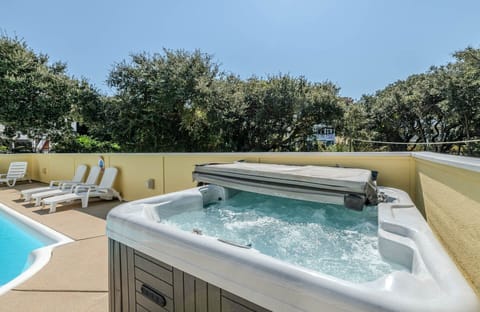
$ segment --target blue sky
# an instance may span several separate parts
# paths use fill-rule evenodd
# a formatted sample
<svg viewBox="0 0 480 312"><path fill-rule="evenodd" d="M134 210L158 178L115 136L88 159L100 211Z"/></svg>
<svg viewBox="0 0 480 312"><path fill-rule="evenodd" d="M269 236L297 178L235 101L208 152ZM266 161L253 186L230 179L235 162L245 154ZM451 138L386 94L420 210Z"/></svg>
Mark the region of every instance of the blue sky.
<svg viewBox="0 0 480 312"><path fill-rule="evenodd" d="M176 0L101 1L1 0L0 5L0 30L8 35L23 38L34 51L48 54L52 61L66 61L70 75L86 78L100 89L110 93L105 81L113 64L128 58L131 53L146 51L151 53L160 52L162 48L194 50L212 54L223 70L235 73L245 79L253 75L264 77L269 74L288 73L295 76L302 75L312 81L332 81L340 87L342 95L356 98L382 88L395 81L426 70L432 65L442 65L452 60L451 54L468 46L480 48L480 1L404 0L274 0L210 1Z"/></svg>

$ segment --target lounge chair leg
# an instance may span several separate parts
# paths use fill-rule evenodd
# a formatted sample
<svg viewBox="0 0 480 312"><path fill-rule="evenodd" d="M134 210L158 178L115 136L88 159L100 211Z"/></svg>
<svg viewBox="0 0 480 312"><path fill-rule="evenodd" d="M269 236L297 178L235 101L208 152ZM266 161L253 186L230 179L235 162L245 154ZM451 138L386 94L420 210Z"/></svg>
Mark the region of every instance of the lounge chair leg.
<svg viewBox="0 0 480 312"><path fill-rule="evenodd" d="M37 199L36 197L35 206L40 206L41 202L42 199L38 197Z"/></svg>
<svg viewBox="0 0 480 312"><path fill-rule="evenodd" d="M88 202L89 198L87 197L83 197L81 198L82 204L82 208L87 208L88 206Z"/></svg>
<svg viewBox="0 0 480 312"><path fill-rule="evenodd" d="M113 189L112 188L113 196L116 197L117 197L120 202L122 202L122 198L119 192Z"/></svg>
<svg viewBox="0 0 480 312"><path fill-rule="evenodd" d="M56 203L51 203L50 209L49 213L52 213L56 212Z"/></svg>

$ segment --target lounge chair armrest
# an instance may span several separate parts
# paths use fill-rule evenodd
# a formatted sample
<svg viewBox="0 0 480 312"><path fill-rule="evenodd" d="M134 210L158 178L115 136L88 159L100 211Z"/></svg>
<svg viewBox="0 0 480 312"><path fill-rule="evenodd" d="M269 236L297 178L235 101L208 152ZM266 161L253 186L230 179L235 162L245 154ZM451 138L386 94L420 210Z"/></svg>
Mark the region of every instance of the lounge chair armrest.
<svg viewBox="0 0 480 312"><path fill-rule="evenodd" d="M78 183L67 181L65 181L60 184L59 183L59 188L64 190L65 189L72 188L78 184Z"/></svg>
<svg viewBox="0 0 480 312"><path fill-rule="evenodd" d="M50 185L48 186L52 187L56 185L59 187L65 183L71 182L67 180L52 180L51 182L50 180Z"/></svg>
<svg viewBox="0 0 480 312"><path fill-rule="evenodd" d="M108 192L112 192L112 189L111 188L107 188L103 187L104 188L99 187L95 187L97 188L91 189L97 192L101 192L104 191L108 193Z"/></svg>
<svg viewBox="0 0 480 312"><path fill-rule="evenodd" d="M100 192L105 192L106 194L111 193L112 193L112 189L111 188L95 186L95 187L90 188L89 191Z"/></svg>
<svg viewBox="0 0 480 312"><path fill-rule="evenodd" d="M97 186L96 184L91 184L81 183L76 186L94 187L98 187Z"/></svg>
<svg viewBox="0 0 480 312"><path fill-rule="evenodd" d="M63 183L60 188L62 189L66 189L71 188L69 189L73 192L75 188L76 187L81 185L82 186L96 186L93 184L87 184L76 182L65 182L67 183Z"/></svg>
<svg viewBox="0 0 480 312"><path fill-rule="evenodd" d="M73 187L71 188L74 188L73 191L74 192L76 193L80 191L89 191L94 189L98 186L94 185L81 184Z"/></svg>

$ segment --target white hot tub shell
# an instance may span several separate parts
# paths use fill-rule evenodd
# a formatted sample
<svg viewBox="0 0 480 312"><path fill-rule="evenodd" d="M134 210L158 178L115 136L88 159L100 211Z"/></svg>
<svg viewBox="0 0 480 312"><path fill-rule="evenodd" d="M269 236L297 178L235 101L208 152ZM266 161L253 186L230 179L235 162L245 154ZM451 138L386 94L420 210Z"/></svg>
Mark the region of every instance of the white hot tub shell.
<svg viewBox="0 0 480 312"><path fill-rule="evenodd" d="M407 194L397 189L379 188L390 200L378 204L378 228L379 250L383 257L408 268L408 272L396 271L371 282L355 283L287 263L252 250L226 244L214 238L185 231L159 222L162 218L180 211L203 208L205 204L221 198L228 198L230 189L214 185L209 185L140 200L120 205L111 211L107 218L107 233L111 243L119 245L120 249L111 248L110 261L111 268L110 289L112 311L123 305L141 305L141 309L148 310L144 305L151 305L153 310L157 304L175 312L187 304L186 287L184 283L180 300L175 286L177 282L187 283L184 276L194 277L215 288L224 308L232 296L246 300L242 305L246 311L264 310L281 311L468 311L480 311L480 305L477 297L440 244ZM210 298L201 298L201 294L194 294L195 300L209 303L204 306L209 311L216 311ZM147 282L160 270L166 279ZM177 281L177 272L182 272L182 281ZM167 298L167 302L158 302L158 296ZM130 287L131 291L126 294L122 287ZM121 271L130 266L132 273ZM139 266L133 259L146 263ZM155 281L159 287L151 287ZM158 289L166 286L166 291ZM225 296L219 294L225 291Z"/></svg>

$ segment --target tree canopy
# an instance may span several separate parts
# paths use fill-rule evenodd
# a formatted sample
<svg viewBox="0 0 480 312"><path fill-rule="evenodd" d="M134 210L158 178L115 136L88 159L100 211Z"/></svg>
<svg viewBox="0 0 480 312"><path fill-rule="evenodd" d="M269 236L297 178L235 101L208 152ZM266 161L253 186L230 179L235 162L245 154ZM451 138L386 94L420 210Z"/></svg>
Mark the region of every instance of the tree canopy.
<svg viewBox="0 0 480 312"><path fill-rule="evenodd" d="M82 108L92 104L99 100L99 93L85 81L70 78L66 73L66 64L60 62L50 63L47 55L36 54L22 41L15 38L10 38L3 36L0 40L0 121L8 130L7 135L14 135L17 131L26 134L33 138L48 136L58 141L70 134L71 122L80 119L83 113Z"/></svg>
<svg viewBox="0 0 480 312"><path fill-rule="evenodd" d="M359 103L363 108L370 120L366 128L370 130L371 138L375 140L401 142L428 142L432 143L479 139L480 135L480 50L468 48L454 54L456 61L443 66L432 67L425 73L412 75L405 80L395 82L371 96L363 96ZM452 148L461 153L457 144L443 144L429 147L437 152L452 152ZM471 143L462 146L464 154L478 154L480 145ZM399 145L391 147L398 150L407 148ZM409 148L414 148L416 144L412 144Z"/></svg>
<svg viewBox="0 0 480 312"><path fill-rule="evenodd" d="M35 53L22 40L0 36L0 124L5 126L2 139L7 140L20 132L35 138L49 137L54 143L54 150L58 152L207 152L298 151L319 150L309 141L315 124L326 124L334 127L343 144L361 139L366 140L410 143L406 145L385 145L369 143L355 143L355 150L409 150L426 148L415 145L422 142L432 143L480 139L480 50L469 47L454 53L454 61L448 64L432 67L427 71L393 83L371 95L365 95L357 101L339 96L340 88L331 82L312 82L303 77L281 74L243 79L232 73L225 73L212 56L199 51L165 50L154 54L136 53L113 66L107 78L107 83L115 92L111 95L102 94L85 79L77 79L68 75L67 64L60 62L50 62L48 55ZM476 155L480 153L480 144L449 144L429 146L434 151ZM73 120L80 125L75 133L71 126ZM343 150L338 146L333 150Z"/></svg>
<svg viewBox="0 0 480 312"><path fill-rule="evenodd" d="M144 53L132 55L130 62L124 61L116 65L109 75L108 83L117 90L115 101L111 102L111 110L117 112L117 123L112 135L113 141L121 142L126 151L145 151L285 151L304 150L307 136L311 135L312 126L318 122L333 123L343 114L339 103L338 88L330 83L314 84L301 77L297 78L286 75L269 76L266 80L254 77L244 81L234 75L221 73L218 66L209 55L196 51L192 52L164 50L163 54L148 55Z"/></svg>

